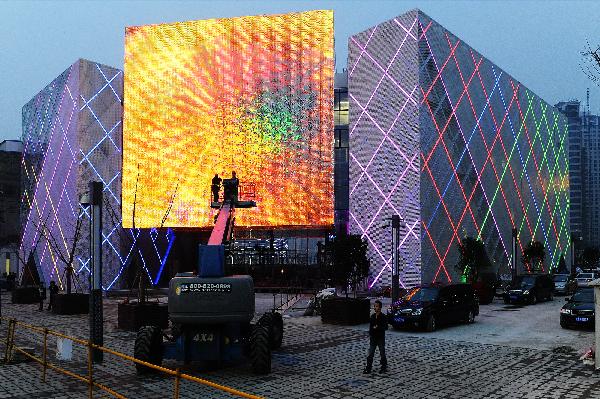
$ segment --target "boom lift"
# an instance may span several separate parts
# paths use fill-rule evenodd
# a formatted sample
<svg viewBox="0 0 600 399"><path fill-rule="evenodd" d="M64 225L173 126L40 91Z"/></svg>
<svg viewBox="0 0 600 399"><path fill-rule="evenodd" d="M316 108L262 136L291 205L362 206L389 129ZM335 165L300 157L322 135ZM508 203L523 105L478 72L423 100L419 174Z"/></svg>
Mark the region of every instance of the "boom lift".
<svg viewBox="0 0 600 399"><path fill-rule="evenodd" d="M281 347L283 335L283 321L281 315L273 311L263 314L256 324L251 324L255 311L255 299L253 281L249 275L225 276L224 270L225 250L233 236L236 208L249 208L257 206L254 201L237 201L237 179L224 179L224 202L212 202L211 207L219 209L208 243L199 247L199 273L179 273L170 281L168 303L169 316L172 325L170 337L157 326L141 326L135 340L134 357L159 366L164 359L173 359L186 362L201 361L213 365L236 361L245 356L249 358L254 372L258 374L268 374L271 370L271 350ZM148 367L136 364L138 374L150 371ZM163 336L169 339L163 343Z"/></svg>

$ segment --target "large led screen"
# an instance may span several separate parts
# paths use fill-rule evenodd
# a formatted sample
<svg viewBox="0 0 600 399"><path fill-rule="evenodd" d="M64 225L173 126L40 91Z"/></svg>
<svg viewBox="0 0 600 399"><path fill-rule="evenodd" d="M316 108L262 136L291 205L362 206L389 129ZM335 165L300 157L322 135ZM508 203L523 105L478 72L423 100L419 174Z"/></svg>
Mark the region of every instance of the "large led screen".
<svg viewBox="0 0 600 399"><path fill-rule="evenodd" d="M333 224L333 88L334 66L333 12L322 10L282 15L245 17L132 27L126 29L125 48L122 207L124 227L140 227L207 227L213 224L214 211L210 209L211 181L216 172L227 179L234 170L240 180L241 199L255 199L257 207L236 213L236 226L324 226Z"/></svg>

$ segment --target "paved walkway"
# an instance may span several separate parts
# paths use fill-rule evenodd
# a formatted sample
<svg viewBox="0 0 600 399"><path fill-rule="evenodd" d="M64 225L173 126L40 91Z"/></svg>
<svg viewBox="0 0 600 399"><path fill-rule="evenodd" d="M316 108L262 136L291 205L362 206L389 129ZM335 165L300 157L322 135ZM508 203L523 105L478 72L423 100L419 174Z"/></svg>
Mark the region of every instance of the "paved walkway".
<svg viewBox="0 0 600 399"><path fill-rule="evenodd" d="M424 333L405 334L390 331L386 337L390 372L385 374L362 375L368 342L366 326L357 328L322 325L317 317L294 317L285 319L285 336L282 349L273 355L273 372L267 376L255 376L245 364L209 371L191 367L182 371L250 393L270 398L555 398L600 398L600 375L578 362L576 353L513 347L436 338ZM87 398L87 389L83 384L49 370L46 384L41 381L41 366L31 362L0 365L0 398ZM173 379L159 376L137 377L133 365L118 361L107 355L103 364L94 369L94 375L103 383L129 398L172 398ZM45 326L83 338L87 336L87 316L57 316L45 311L37 312L37 305L11 305L3 298L2 313L33 324ZM108 300L105 305L105 345L131 355L135 334L115 330L116 300ZM180 398L228 398L232 396L193 383L182 382ZM80 348L74 351L74 361L59 363L72 370L85 373L86 352ZM5 324L0 325L0 353L4 354ZM55 361L56 340L50 340L51 358ZM266 306L267 300L261 297L257 302L257 308ZM174 368L182 365L167 361L166 366ZM99 392L93 397L109 397ZM28 337L20 336L21 343ZM375 371L379 367L375 359Z"/></svg>

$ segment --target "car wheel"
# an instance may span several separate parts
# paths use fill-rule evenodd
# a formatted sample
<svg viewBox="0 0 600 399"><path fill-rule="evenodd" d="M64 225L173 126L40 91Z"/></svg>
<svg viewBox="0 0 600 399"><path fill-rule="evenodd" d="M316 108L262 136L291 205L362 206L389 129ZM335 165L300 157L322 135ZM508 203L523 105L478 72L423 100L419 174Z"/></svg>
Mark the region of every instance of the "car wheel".
<svg viewBox="0 0 600 399"><path fill-rule="evenodd" d="M426 327L426 331L428 332L432 332L436 330L437 326L436 325L436 319L434 315L430 315L427 321Z"/></svg>
<svg viewBox="0 0 600 399"><path fill-rule="evenodd" d="M475 318L474 311L472 310L470 310L467 315L466 323L471 324L475 322Z"/></svg>
<svg viewBox="0 0 600 399"><path fill-rule="evenodd" d="M553 301L554 299L554 293L551 292L549 296L549 301Z"/></svg>
<svg viewBox="0 0 600 399"><path fill-rule="evenodd" d="M505 298L503 299L505 304L510 304L510 302L508 298Z"/></svg>
<svg viewBox="0 0 600 399"><path fill-rule="evenodd" d="M568 325L564 323L563 323L561 320L560 325L563 329L568 329Z"/></svg>
<svg viewBox="0 0 600 399"><path fill-rule="evenodd" d="M537 300L537 296L534 292L534 294L532 294L532 297L530 301L532 305L535 305L537 303L538 299Z"/></svg>

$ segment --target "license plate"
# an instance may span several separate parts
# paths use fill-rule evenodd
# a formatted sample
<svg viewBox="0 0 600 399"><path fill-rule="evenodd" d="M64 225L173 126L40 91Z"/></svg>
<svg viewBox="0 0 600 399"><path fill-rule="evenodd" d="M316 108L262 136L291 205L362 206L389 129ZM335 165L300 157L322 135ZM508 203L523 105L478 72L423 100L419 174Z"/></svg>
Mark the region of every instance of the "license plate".
<svg viewBox="0 0 600 399"><path fill-rule="evenodd" d="M510 298L512 300L517 300L518 297L513 295L511 295Z"/></svg>
<svg viewBox="0 0 600 399"><path fill-rule="evenodd" d="M590 319L586 317L576 317L576 321L579 322L586 322Z"/></svg>

